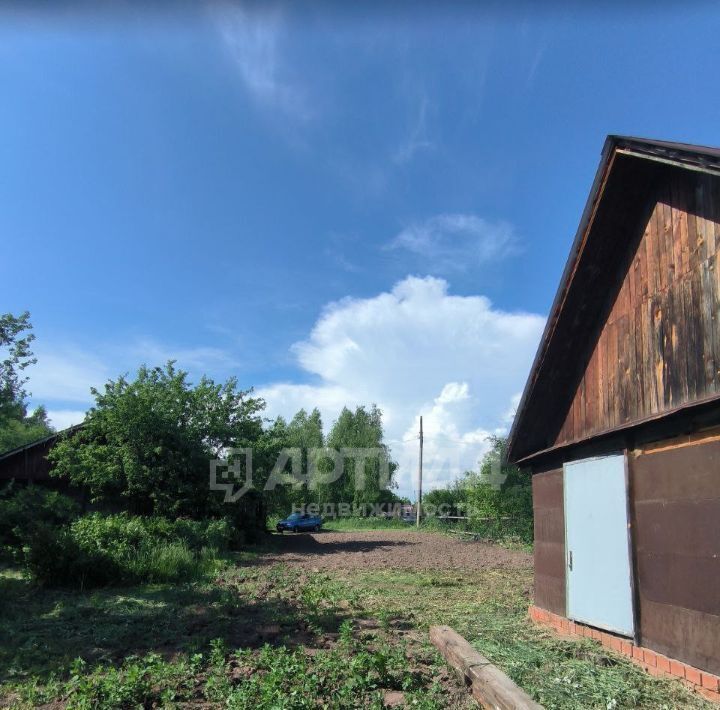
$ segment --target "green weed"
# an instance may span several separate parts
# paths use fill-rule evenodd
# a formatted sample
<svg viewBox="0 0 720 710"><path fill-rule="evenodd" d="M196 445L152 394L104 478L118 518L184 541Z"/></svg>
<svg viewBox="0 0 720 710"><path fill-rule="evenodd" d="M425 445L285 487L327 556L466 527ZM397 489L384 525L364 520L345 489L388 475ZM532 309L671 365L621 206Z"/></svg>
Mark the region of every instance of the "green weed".
<svg viewBox="0 0 720 710"><path fill-rule="evenodd" d="M59 701L71 708L170 707L186 704L226 706L232 708L381 708L387 691L403 692L406 705L423 709L472 707L469 696L428 641L430 624L449 624L547 708L702 708L711 706L677 682L654 679L626 659L609 652L590 640L565 640L530 622L526 616L532 588L532 570L400 572L394 570L312 573L281 565L253 565L253 555L239 555L240 565L224 567L215 582L195 581L186 585L155 585L119 590L106 589L87 594L32 588L27 578L8 569L0 575L0 681L0 704L28 707ZM245 624L248 631L279 625L281 632L263 646L238 644L232 632Z"/></svg>

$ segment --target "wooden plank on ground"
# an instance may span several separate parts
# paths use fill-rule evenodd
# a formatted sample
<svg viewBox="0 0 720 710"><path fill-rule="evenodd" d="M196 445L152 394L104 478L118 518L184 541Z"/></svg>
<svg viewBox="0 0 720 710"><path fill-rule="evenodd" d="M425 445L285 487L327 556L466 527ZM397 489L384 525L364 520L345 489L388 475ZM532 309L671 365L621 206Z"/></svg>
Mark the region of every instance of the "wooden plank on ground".
<svg viewBox="0 0 720 710"><path fill-rule="evenodd" d="M542 706L534 701L506 675L472 647L465 639L448 626L430 626L430 640L451 666L461 673L471 687L472 695L482 707L500 710L542 710Z"/></svg>

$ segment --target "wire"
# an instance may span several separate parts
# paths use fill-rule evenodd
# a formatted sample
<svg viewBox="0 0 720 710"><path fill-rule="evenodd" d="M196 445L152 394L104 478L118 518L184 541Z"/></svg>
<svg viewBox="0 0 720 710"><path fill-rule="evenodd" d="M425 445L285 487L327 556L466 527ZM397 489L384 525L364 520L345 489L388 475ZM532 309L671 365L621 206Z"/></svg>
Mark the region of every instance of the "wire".
<svg viewBox="0 0 720 710"><path fill-rule="evenodd" d="M479 441L473 441L465 439L453 437L447 435L439 434L441 435L425 436L424 439L428 441L437 440L438 438L449 442L466 445L480 445L485 442Z"/></svg>

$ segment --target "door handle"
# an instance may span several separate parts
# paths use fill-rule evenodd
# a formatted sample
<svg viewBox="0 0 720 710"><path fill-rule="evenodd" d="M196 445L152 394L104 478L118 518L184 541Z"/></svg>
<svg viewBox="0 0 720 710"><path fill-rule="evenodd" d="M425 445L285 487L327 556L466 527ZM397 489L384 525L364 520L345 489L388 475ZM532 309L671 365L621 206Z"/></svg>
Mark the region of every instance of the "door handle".
<svg viewBox="0 0 720 710"><path fill-rule="evenodd" d="M571 572L573 568L573 554L572 550L570 550L568 556L568 567Z"/></svg>

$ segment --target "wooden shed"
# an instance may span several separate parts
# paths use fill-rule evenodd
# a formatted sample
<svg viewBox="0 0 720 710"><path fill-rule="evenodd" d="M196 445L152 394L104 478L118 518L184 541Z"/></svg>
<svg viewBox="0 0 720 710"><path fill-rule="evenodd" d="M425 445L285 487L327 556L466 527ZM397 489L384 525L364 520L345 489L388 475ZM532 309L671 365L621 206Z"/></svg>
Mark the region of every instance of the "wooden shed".
<svg viewBox="0 0 720 710"><path fill-rule="evenodd" d="M0 455L0 487L12 481L18 485L36 484L72 495L79 498L82 494L65 480L52 477L50 473L51 465L47 458L48 454L55 445L60 437L71 435L80 429L84 425L78 424L35 441L6 452Z"/></svg>
<svg viewBox="0 0 720 710"><path fill-rule="evenodd" d="M594 636L634 657L655 673L672 672L712 693L717 691L720 671L720 263L720 149L624 137L609 136L510 435L509 459L532 470L535 523L535 619L553 622L567 632Z"/></svg>

